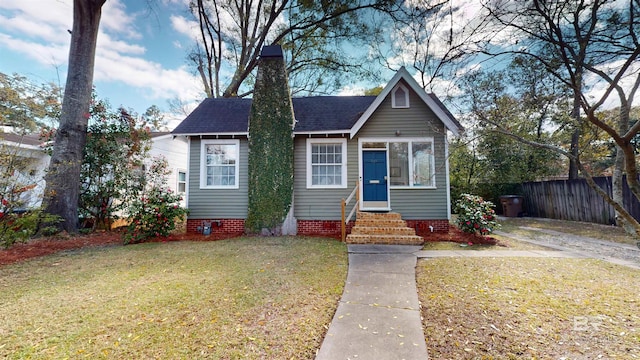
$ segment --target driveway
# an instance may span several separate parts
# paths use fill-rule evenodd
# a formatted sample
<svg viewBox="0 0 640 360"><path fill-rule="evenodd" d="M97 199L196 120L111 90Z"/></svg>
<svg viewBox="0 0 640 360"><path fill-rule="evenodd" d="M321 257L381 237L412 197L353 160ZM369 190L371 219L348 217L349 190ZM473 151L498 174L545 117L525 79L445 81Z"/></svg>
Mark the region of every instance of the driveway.
<svg viewBox="0 0 640 360"><path fill-rule="evenodd" d="M594 258L604 260L613 263L640 269L640 249L633 245L620 243L584 236L580 236L564 232L536 227L518 226L518 233L502 231L496 231L495 234L546 247L553 249L573 252L586 257ZM606 238L608 226L602 226L602 230L601 237Z"/></svg>

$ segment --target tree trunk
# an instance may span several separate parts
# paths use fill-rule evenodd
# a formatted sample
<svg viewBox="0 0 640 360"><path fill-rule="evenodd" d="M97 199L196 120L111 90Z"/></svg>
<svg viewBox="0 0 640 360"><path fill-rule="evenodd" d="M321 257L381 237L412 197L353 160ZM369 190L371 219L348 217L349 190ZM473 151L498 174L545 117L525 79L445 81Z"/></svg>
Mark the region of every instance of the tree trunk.
<svg viewBox="0 0 640 360"><path fill-rule="evenodd" d="M625 154L623 150L620 146L616 146L616 155L612 180L612 197L615 202L622 204L624 204L623 189L623 177L625 170ZM629 130L629 120L628 113L625 113L623 105L620 109L618 121L618 134L626 134ZM630 233L628 228L629 226L620 215L617 211L616 214L616 219L617 225L623 227Z"/></svg>
<svg viewBox="0 0 640 360"><path fill-rule="evenodd" d="M76 232L78 227L78 206L80 171L83 158L83 151L86 139L92 88L96 44L102 7L106 0L74 0L73 28L71 38L68 71L59 125L55 138L49 169L46 178L46 186L44 198L45 211L51 214L60 216L63 220L59 227L69 232Z"/></svg>
<svg viewBox="0 0 640 360"><path fill-rule="evenodd" d="M568 179L572 180L574 179L578 179L579 175L577 162L579 158L579 148L581 116L581 88L582 84L581 79L581 74L577 72L576 77L576 81L578 84L573 92L573 101L571 114L574 124L574 130L571 137L570 152L572 156L569 159L569 168Z"/></svg>

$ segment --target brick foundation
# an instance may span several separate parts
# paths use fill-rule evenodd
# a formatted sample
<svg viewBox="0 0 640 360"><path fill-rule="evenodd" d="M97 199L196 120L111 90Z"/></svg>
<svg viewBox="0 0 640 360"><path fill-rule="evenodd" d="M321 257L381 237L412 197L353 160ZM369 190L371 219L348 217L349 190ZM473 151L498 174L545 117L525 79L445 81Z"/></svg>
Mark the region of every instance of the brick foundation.
<svg viewBox="0 0 640 360"><path fill-rule="evenodd" d="M298 235L315 236L326 236L341 238L341 220L297 220L297 229ZM351 230L355 223L355 221L350 221L346 227L347 234L351 232Z"/></svg>
<svg viewBox="0 0 640 360"><path fill-rule="evenodd" d="M202 230L198 231L198 227L202 227L205 222L211 222L211 234L231 234L235 235L244 233L245 228L244 225L244 219L188 219L186 229L187 233L201 233Z"/></svg>
<svg viewBox="0 0 640 360"><path fill-rule="evenodd" d="M425 241L449 241L466 242L468 235L461 232L449 224L448 220L406 220L407 226L416 230L416 235L424 237ZM225 234L236 235L243 234L245 230L245 223L244 219L188 219L186 229L188 233L198 233L198 227L203 226L203 222L211 221L211 234ZM297 225L298 235L309 236L325 236L339 238L341 237L341 231L340 220L298 220ZM346 230L348 235L351 231L356 221L350 221L347 225ZM433 226L434 231L432 233L429 226Z"/></svg>

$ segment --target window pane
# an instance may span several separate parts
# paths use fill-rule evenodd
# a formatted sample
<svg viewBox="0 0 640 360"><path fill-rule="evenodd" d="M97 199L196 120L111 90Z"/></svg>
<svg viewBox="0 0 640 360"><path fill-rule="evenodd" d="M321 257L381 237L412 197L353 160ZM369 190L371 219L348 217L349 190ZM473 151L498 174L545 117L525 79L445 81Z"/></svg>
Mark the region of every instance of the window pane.
<svg viewBox="0 0 640 360"><path fill-rule="evenodd" d="M312 185L342 185L342 179L341 175L342 169L342 143L327 143L323 144L311 144L311 175L310 177Z"/></svg>
<svg viewBox="0 0 640 360"><path fill-rule="evenodd" d="M364 148L369 148L367 149L376 148L385 149L386 147L386 143L384 142L366 142L361 146Z"/></svg>
<svg viewBox="0 0 640 360"><path fill-rule="evenodd" d="M395 106L398 107L403 107L407 106L406 101L406 93L402 87L398 87L395 92Z"/></svg>
<svg viewBox="0 0 640 360"><path fill-rule="evenodd" d="M179 172L178 175L178 181L182 181L180 182L186 181L186 173L184 172Z"/></svg>
<svg viewBox="0 0 640 360"><path fill-rule="evenodd" d="M206 155L207 165L235 164L235 162L237 159L237 150L235 145L229 144L207 144L206 147Z"/></svg>
<svg viewBox="0 0 640 360"><path fill-rule="evenodd" d="M184 183L179 183L178 186L178 191L179 193L183 193L186 192L186 184Z"/></svg>
<svg viewBox="0 0 640 360"><path fill-rule="evenodd" d="M418 142L412 144L413 168L413 181L415 186L432 186L434 182L433 175L433 158L432 143L416 143Z"/></svg>
<svg viewBox="0 0 640 360"><path fill-rule="evenodd" d="M235 167L238 160L238 146L234 144L205 144L206 178L206 186L236 186ZM180 173L179 177L186 179L186 173Z"/></svg>
<svg viewBox="0 0 640 360"><path fill-rule="evenodd" d="M405 142L389 143L390 179L390 185L395 186L409 186L409 168L408 147L408 143Z"/></svg>

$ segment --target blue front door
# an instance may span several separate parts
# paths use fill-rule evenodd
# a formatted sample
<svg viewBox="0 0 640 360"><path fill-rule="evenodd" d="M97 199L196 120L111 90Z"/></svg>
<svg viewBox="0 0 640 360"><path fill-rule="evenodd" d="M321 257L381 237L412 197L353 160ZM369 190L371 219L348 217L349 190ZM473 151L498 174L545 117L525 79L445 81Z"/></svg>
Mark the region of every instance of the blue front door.
<svg viewBox="0 0 640 360"><path fill-rule="evenodd" d="M368 202L387 202L387 174L386 151L363 151L362 157L363 161L363 201Z"/></svg>

